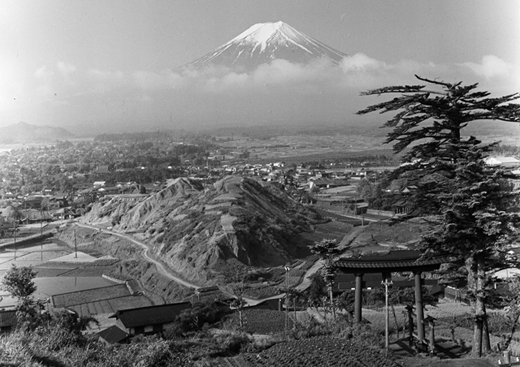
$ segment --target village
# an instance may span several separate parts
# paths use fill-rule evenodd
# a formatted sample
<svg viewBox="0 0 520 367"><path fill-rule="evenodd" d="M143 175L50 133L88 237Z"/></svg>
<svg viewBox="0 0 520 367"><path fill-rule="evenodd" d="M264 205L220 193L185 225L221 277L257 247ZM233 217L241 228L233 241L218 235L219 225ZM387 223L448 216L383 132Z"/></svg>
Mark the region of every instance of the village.
<svg viewBox="0 0 520 367"><path fill-rule="evenodd" d="M385 179L386 174L397 166L377 150L354 154L347 158L314 162L305 162L305 156L298 158L302 153L290 145L281 145L276 142L262 146L260 150L280 155L283 151L292 150L295 155L284 161L268 161L268 156L261 158L265 163L248 163L252 158L249 151L254 151L254 147L235 146L231 148L229 139L223 139L224 147L209 142L219 139L207 139L202 144L198 138L192 143L180 143L174 139L152 139L139 143L124 141L108 143L102 140L91 142L59 142L54 145L31 146L4 152L0 157L1 166L0 171L0 234L3 238L17 224L28 224L76 218L82 215L94 201L108 198L113 195L146 194L157 192L163 188L168 178L187 177L200 181L204 185L210 185L226 175L240 175L244 177L252 177L278 185L299 202L359 216L369 213L388 216L407 213L407 198L416 188L413 182L390 185ZM520 169L520 160L512 156L490 156L487 161L488 165L508 169L515 185L519 185ZM382 203L369 192L383 185L380 195L391 198ZM323 147L312 152L324 151L328 155L331 147Z"/></svg>
<svg viewBox="0 0 520 367"><path fill-rule="evenodd" d="M219 286L202 286L187 282L190 292L184 294L181 301L166 302L147 290L137 279L113 276L108 269L120 260L116 257L89 250L85 244L100 240L121 246L134 246L136 240L129 234L114 234L111 223L92 226L81 224L80 218L90 211L94 203L105 203L114 198L148 197L163 190L174 178L185 177L206 187L230 175L258 180L274 186L288 194L296 202L311 207L318 213L332 222L362 227L408 213L417 187L413 181L389 182L386 175L394 166L376 166L379 162L353 161L340 163L321 163L314 166L301 163L288 164L282 161L270 163L248 163L246 158L237 162L227 159L219 166L192 166L187 157L181 165L162 167L168 172L174 170L175 174L163 181L138 180L122 182L113 179L123 172L128 175L154 171L156 167L141 165L131 169L91 164L92 170L74 171L66 164L55 163L56 186L42 186L40 191L26 192L39 185L30 182L31 173L39 164L30 165L26 155L23 160L14 152L3 155L0 247L5 251L1 257L6 259L2 264L35 265L41 276L53 274L70 280L58 290L49 291L40 280L41 293L38 293L47 308L67 310L77 316L95 316L100 322L100 326L89 331L108 344L124 343L139 335L166 335L182 314L193 312L192 305L203 300L214 305L216 312L226 314L234 298L233 293ZM269 294L246 298L248 315L253 326L256 312L261 315L272 313L274 328L282 332L298 320L297 313L302 315L303 305L294 300L291 306L283 294ZM281 276L273 289L283 289L285 282L296 290L305 290L317 269L314 262L310 260L292 264L285 280ZM346 261L346 273L336 276L337 293L360 286L376 289L379 284L378 275L365 275L364 280L358 280L347 271L350 265ZM513 157L493 156L485 162L490 166L501 167L508 171L511 181L518 187L520 180L520 160ZM421 281L435 288L437 293L427 294L460 302L463 298L457 288L441 287L429 272L439 264L425 266L427 278ZM3 332L8 332L16 326L14 303L4 303L0 327ZM371 313L361 316L361 300L356 300L355 320L360 323L364 317L377 324L379 317ZM404 246L396 255L401 262L414 261L417 254ZM87 275L102 278L95 288L76 288ZM366 248L378 249L382 246L371 235L359 243ZM425 334L425 330L419 331L420 341L433 346L434 340ZM51 236L65 240L68 232L68 247L47 239ZM396 277L394 281L404 287L410 287L410 281ZM417 265L393 270L405 273ZM290 318L279 316L292 310L296 313ZM183 282L184 278L169 274L175 282ZM147 261L158 261L144 252ZM515 274L515 269L509 269L507 276ZM448 317L449 313L440 312L439 317ZM403 253L412 258L402 260ZM348 233L340 231L340 238Z"/></svg>

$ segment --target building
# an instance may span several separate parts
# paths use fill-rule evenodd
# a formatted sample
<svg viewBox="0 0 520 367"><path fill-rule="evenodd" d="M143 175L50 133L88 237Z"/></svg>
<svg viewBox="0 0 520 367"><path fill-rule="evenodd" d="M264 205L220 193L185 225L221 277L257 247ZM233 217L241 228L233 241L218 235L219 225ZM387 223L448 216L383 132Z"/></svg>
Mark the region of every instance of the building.
<svg viewBox="0 0 520 367"><path fill-rule="evenodd" d="M183 310L191 308L191 302L180 302L182 303L177 303L129 309L119 310L109 318L116 318L116 325L122 330L132 336L140 334L150 334L159 333L165 330L168 326L172 325L177 317Z"/></svg>
<svg viewBox="0 0 520 367"><path fill-rule="evenodd" d="M498 166L506 168L513 168L520 167L520 160L514 157L496 156L498 157L489 157L485 159L485 163L490 166Z"/></svg>
<svg viewBox="0 0 520 367"><path fill-rule="evenodd" d="M17 319L16 314L16 310L12 309L13 310L0 310L0 334L11 332L16 327Z"/></svg>
<svg viewBox="0 0 520 367"><path fill-rule="evenodd" d="M108 345L112 344L128 342L129 334L117 326L114 325L97 333L101 341Z"/></svg>

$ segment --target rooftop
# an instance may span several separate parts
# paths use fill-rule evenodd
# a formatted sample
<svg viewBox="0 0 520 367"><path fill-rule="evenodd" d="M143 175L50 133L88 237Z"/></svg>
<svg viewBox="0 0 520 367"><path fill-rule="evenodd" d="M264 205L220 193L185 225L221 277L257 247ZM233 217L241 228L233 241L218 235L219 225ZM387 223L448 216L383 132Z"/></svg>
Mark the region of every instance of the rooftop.
<svg viewBox="0 0 520 367"><path fill-rule="evenodd" d="M431 270L438 268L441 264L450 262L450 259L445 257L438 257L426 259L421 259L422 255L422 251L410 250L400 250L396 251L387 251L374 254L363 255L359 257L345 258L341 258L334 264L344 272L364 270L368 272L389 271L387 272L396 271Z"/></svg>
<svg viewBox="0 0 520 367"><path fill-rule="evenodd" d="M109 317L119 319L126 328L129 328L169 323L174 321L175 319L183 310L191 307L191 302L180 302L182 303L177 303L129 309L118 310L115 314Z"/></svg>

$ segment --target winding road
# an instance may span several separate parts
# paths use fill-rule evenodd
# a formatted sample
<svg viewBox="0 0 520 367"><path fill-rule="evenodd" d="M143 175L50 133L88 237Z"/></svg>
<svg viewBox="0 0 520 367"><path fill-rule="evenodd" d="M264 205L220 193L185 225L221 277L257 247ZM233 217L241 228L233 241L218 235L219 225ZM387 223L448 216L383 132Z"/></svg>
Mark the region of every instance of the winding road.
<svg viewBox="0 0 520 367"><path fill-rule="evenodd" d="M74 222L75 225L107 234L116 236L128 240L144 249L143 256L145 260L154 264L157 268L160 274L174 281L179 284L189 288L192 288L196 290L203 287L200 286L185 280L169 272L162 263L149 256L148 252L150 249L148 245L143 242L137 240L129 235L119 233L106 229L101 229L97 227L81 223ZM302 282L295 288L298 290L303 291L311 284L311 276L323 266L323 262L319 259L312 267L308 269L304 276ZM272 299L283 298L285 294L281 294L261 299L255 299L243 297L244 300L250 305L255 305L264 301Z"/></svg>
<svg viewBox="0 0 520 367"><path fill-rule="evenodd" d="M143 256L145 260L154 264L157 268L160 274L186 287L197 289L202 288L195 284L189 282L168 272L162 263L149 256L148 252L150 248L146 244L131 237L132 236L122 234L105 229L101 229L97 227L76 222L75 224L81 227L91 229L105 233L111 235L117 236L124 239L128 240L144 249Z"/></svg>

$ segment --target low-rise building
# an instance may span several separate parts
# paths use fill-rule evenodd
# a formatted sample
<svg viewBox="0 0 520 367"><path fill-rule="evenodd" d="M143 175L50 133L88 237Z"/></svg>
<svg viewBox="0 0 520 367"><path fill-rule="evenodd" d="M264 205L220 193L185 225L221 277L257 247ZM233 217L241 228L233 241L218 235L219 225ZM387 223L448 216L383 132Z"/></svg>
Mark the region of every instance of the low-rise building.
<svg viewBox="0 0 520 367"><path fill-rule="evenodd" d="M174 322L177 317L182 311L191 307L191 302L180 302L182 303L177 303L129 309L119 310L109 318L116 318L116 325L131 336L141 334L150 334L159 333L163 331Z"/></svg>

